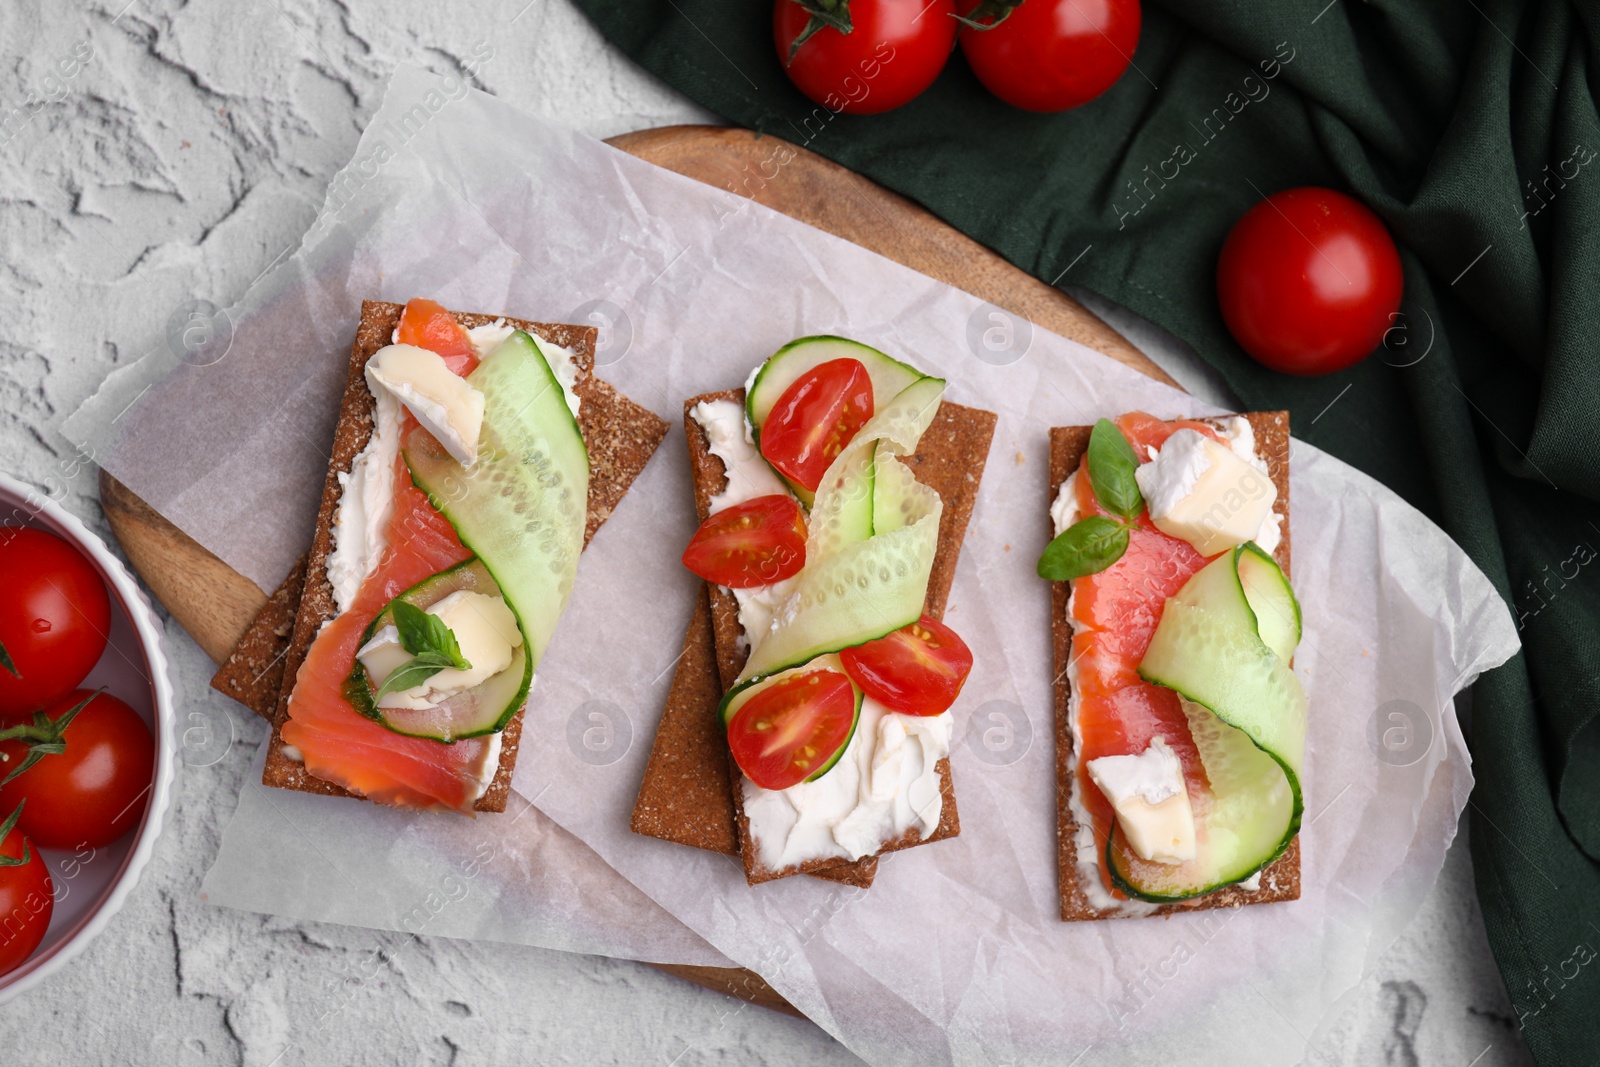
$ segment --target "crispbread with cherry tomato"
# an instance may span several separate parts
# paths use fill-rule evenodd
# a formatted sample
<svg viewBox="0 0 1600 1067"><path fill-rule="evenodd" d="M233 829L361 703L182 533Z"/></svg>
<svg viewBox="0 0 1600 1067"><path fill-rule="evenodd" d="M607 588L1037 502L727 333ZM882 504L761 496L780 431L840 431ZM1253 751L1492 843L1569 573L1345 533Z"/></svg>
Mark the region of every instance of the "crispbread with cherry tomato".
<svg viewBox="0 0 1600 1067"><path fill-rule="evenodd" d="M731 760L734 787L730 796L699 790L696 810L685 810L681 782L685 777L718 778L713 761L730 759L723 738L699 728L702 714L715 714L715 705L707 707L710 695L731 689L745 665L737 603L728 588L708 580L712 642L689 635L636 804L633 825L635 831L698 847L728 852L729 835L721 828L733 821L751 884L801 872L858 885L870 883L876 855L853 862L838 859L813 861L780 870L764 869L753 861L749 824L742 809L739 760ZM935 557L923 606L929 616L941 616L996 422L992 413L945 402L906 463L920 482L934 489L944 502ZM710 439L692 414L697 404L731 400L743 406L746 394L741 390L695 397L686 403L686 422L699 516L710 519L713 499L729 484L727 464L711 452ZM943 805L938 829L926 838L911 833L885 844L880 853L953 835L959 828L947 760L938 767ZM806 742L814 736L831 737L820 720L807 720L798 731ZM831 685L837 687L846 676L841 664Z"/></svg>

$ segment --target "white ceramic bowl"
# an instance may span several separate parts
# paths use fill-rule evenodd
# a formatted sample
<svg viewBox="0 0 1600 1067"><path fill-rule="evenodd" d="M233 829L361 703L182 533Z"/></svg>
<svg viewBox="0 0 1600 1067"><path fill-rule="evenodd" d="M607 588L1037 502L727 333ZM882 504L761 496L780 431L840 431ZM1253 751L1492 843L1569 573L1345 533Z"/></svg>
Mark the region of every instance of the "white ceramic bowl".
<svg viewBox="0 0 1600 1067"><path fill-rule="evenodd" d="M55 901L51 922L42 944L22 966L0 977L0 1004L31 988L75 958L120 909L153 852L169 807L176 764L175 700L161 639L162 625L127 569L82 522L30 487L0 473L0 525L27 525L50 531L77 546L97 569L111 593L111 630L107 650L82 685L92 688L102 686L146 717L155 738L155 763L148 805L141 823L123 838L89 855L42 849L53 882Z"/></svg>

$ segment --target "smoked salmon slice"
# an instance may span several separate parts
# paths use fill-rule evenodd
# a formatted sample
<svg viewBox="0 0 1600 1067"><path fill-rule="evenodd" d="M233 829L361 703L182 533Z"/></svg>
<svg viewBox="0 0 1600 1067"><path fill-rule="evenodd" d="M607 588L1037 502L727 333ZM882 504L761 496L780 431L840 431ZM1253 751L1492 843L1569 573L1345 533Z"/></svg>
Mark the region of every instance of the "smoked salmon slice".
<svg viewBox="0 0 1600 1067"><path fill-rule="evenodd" d="M418 298L407 303L396 331L396 343L410 345L432 351L442 357L450 371L464 378L476 367L479 361L469 338L453 314L435 301Z"/></svg>
<svg viewBox="0 0 1600 1067"><path fill-rule="evenodd" d="M1103 756L1140 754L1159 735L1180 758L1200 834L1211 790L1176 691L1144 681L1137 672L1167 601L1209 561L1186 542L1155 529L1145 510L1135 521L1128 548L1118 561L1102 571L1072 580L1071 618L1074 630L1072 653L1079 739L1075 786L1090 816L1098 845L1098 863L1104 888L1120 899L1126 896L1112 886L1103 850L1112 828L1113 809L1088 774L1087 763ZM1189 428L1221 440L1211 426L1186 420L1167 422L1137 411L1114 420L1134 448L1141 463L1149 462L1148 448L1158 448L1178 429ZM1094 497L1086 457L1072 478L1080 517L1108 514Z"/></svg>
<svg viewBox="0 0 1600 1067"><path fill-rule="evenodd" d="M326 624L312 644L297 676L282 737L301 752L308 773L372 800L399 807L471 811L480 787L475 768L482 764L489 738L463 739L452 744L400 735L361 715L344 696L343 687L352 670L363 632L394 597L431 575L472 557L448 522L412 483L401 458L396 463L396 504L386 531L386 549L377 568L365 579L349 609Z"/></svg>
<svg viewBox="0 0 1600 1067"><path fill-rule="evenodd" d="M282 733L283 741L299 750L308 773L379 803L411 809L450 810L471 814L482 787L478 774L493 741L485 736L447 743L401 735L358 713L342 690L353 669L362 634L393 598L424 579L471 558L450 523L412 482L403 458L396 458L394 508L385 532L385 549L376 568L365 578L350 608L327 623L314 640L297 675ZM456 374L465 375L478 363L469 341L454 317L432 301L414 300L405 309L398 332L400 341L437 351ZM403 434L417 424L408 411L401 416Z"/></svg>

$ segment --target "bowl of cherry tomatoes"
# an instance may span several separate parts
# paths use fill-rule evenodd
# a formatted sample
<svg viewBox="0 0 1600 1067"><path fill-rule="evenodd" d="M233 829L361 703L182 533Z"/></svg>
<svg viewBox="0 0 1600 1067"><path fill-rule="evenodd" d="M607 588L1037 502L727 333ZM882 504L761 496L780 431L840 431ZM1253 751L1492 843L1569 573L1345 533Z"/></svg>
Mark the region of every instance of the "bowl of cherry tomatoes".
<svg viewBox="0 0 1600 1067"><path fill-rule="evenodd" d="M168 807L175 770L174 695L160 638L162 625L126 568L80 521L31 488L0 473L0 1004L32 987L77 956L119 910L151 856Z"/></svg>

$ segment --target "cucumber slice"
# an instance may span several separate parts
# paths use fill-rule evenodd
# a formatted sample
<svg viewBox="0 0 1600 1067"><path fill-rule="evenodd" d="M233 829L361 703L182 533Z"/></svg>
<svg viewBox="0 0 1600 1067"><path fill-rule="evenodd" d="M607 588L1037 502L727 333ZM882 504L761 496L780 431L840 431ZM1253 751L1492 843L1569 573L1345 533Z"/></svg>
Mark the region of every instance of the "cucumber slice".
<svg viewBox="0 0 1600 1067"><path fill-rule="evenodd" d="M588 455L579 427L565 401L561 386L532 337L517 330L474 370L467 380L485 394L485 407L477 461L467 468L459 464L425 431L412 432L401 447L414 481L454 526L463 544L473 551L492 574L517 619L535 666L539 663L572 590L585 529L589 474Z"/></svg>
<svg viewBox="0 0 1600 1067"><path fill-rule="evenodd" d="M905 483L915 481L903 465L883 462L896 455L911 453L937 413L946 383L940 378L922 377L882 406L862 428L825 473L811 507L807 541L808 557L829 555L880 532L891 532L908 524L922 501ZM891 482L881 490L877 484L880 469Z"/></svg>
<svg viewBox="0 0 1600 1067"><path fill-rule="evenodd" d="M821 558L835 553L847 545L866 540L874 534L874 503L876 474L876 447L848 448L828 469L810 506L807 534L807 558Z"/></svg>
<svg viewBox="0 0 1600 1067"><path fill-rule="evenodd" d="M742 706L759 692L795 674L823 669L831 670L849 678L838 655L829 654L785 670L735 686L722 700L718 714L725 730ZM855 698L855 710L850 729L844 740L816 772L806 778L807 782L816 781L834 767L847 748L859 725L864 696L863 691L851 682Z"/></svg>
<svg viewBox="0 0 1600 1067"><path fill-rule="evenodd" d="M1269 556L1247 544L1219 557L1192 577L1167 604L1138 671L1148 681L1174 689L1186 699L1185 710L1213 791L1195 813L1202 830L1196 860L1175 866L1143 862L1123 846L1115 828L1106 853L1114 881L1131 896L1160 901L1188 899L1247 877L1282 854L1299 828L1303 807L1299 781L1304 758L1307 712L1305 693L1287 663L1298 640L1297 608L1287 582Z"/></svg>
<svg viewBox="0 0 1600 1067"><path fill-rule="evenodd" d="M1247 542L1240 550L1238 573L1248 603L1257 621L1258 631L1264 643L1286 663L1290 662L1301 637L1302 623L1300 608L1286 577L1273 559L1253 542Z"/></svg>
<svg viewBox="0 0 1600 1067"><path fill-rule="evenodd" d="M1178 866L1145 861L1128 847L1120 826L1114 823L1107 845L1107 861L1114 883L1129 896L1153 902L1172 902L1188 899L1246 879L1279 856L1297 831L1300 820L1299 798L1279 763L1252 742L1243 731L1228 725L1206 708L1187 700L1182 704L1212 788L1211 796L1195 806L1195 817L1203 830L1197 843L1197 858Z"/></svg>
<svg viewBox="0 0 1600 1067"><path fill-rule="evenodd" d="M358 712L397 733L447 742L501 731L526 700L534 673L531 653L525 638L521 657L514 657L510 666L470 690L455 695L431 709L379 708L373 699L375 690L363 665L357 659L345 684L345 695ZM471 559L423 580L395 598L425 609L458 591L471 591L490 596L502 596L500 588L481 560ZM365 645L380 629L393 623L393 607L386 607L363 632L360 645Z"/></svg>
<svg viewBox="0 0 1600 1067"><path fill-rule="evenodd" d="M809 557L790 598L780 610L773 629L754 648L738 681L744 681L808 662L817 656L874 640L919 619L937 545L938 507L913 525L850 545L833 556L815 560Z"/></svg>
<svg viewBox="0 0 1600 1067"><path fill-rule="evenodd" d="M924 377L923 373L867 345L838 336L820 335L796 339L784 345L763 364L747 391L746 404L747 415L759 441L759 432L766 418L784 392L803 375L822 363L841 358L855 358L864 365L873 384L875 410L879 410L908 386Z"/></svg>
<svg viewBox="0 0 1600 1067"><path fill-rule="evenodd" d="M739 681L759 677L883 636L920 618L937 545L942 502L934 491L918 482L896 455L879 450L876 455L872 507L901 522L897 528L877 530L865 540L809 544L807 563L788 599L776 616L773 628L752 650Z"/></svg>
<svg viewBox="0 0 1600 1067"><path fill-rule="evenodd" d="M738 680L744 681L807 662L814 657L873 640L919 619L937 545L942 502L936 492L918 482L897 455L912 452L939 409L945 382L925 376L906 388L869 421L830 467L819 487L808 534L807 563L772 629L753 649Z"/></svg>

